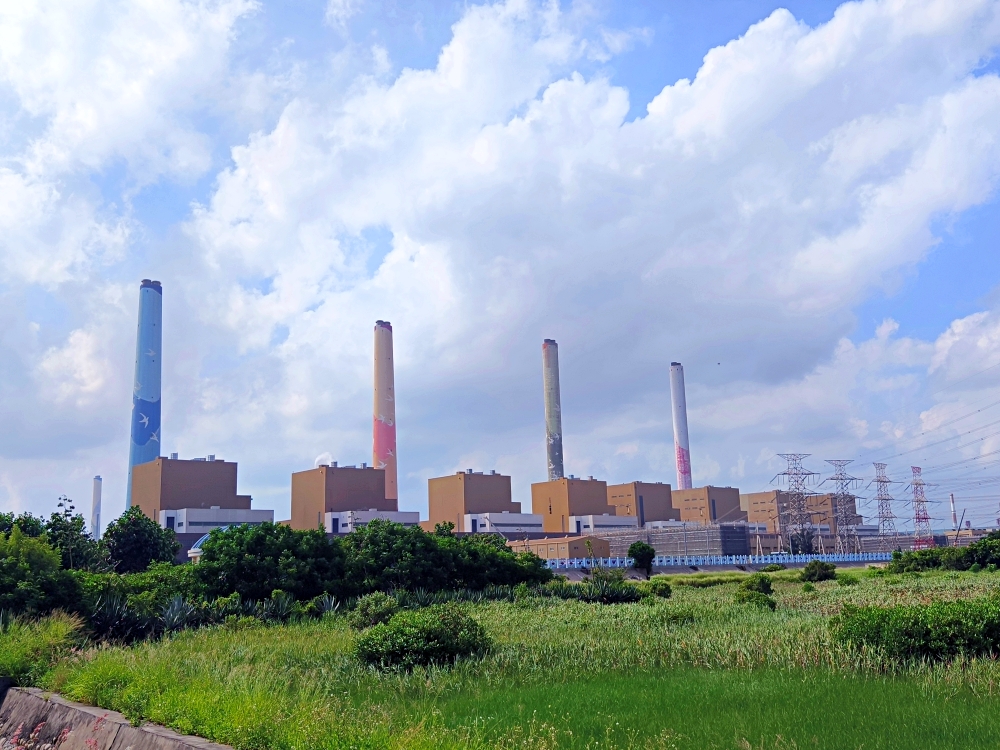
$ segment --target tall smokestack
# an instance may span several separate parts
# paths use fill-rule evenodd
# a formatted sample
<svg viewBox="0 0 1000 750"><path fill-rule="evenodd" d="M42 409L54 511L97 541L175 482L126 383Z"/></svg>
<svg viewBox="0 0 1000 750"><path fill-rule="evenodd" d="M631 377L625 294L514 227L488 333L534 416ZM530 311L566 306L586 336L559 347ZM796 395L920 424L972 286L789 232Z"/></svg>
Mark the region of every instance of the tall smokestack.
<svg viewBox="0 0 1000 750"><path fill-rule="evenodd" d="M692 489L692 481L684 377L682 364L672 361L670 368L670 379L672 402L672 413L677 475L677 488L682 489Z"/></svg>
<svg viewBox="0 0 1000 750"><path fill-rule="evenodd" d="M162 288L160 282L143 279L140 286L139 308L132 421L126 507L131 507L132 471L134 466L154 460L160 456L161 394L162 297Z"/></svg>
<svg viewBox="0 0 1000 750"><path fill-rule="evenodd" d="M374 332L374 401L373 424L373 467L385 470L385 487L386 499L396 502L398 508L398 491L394 386L393 346L391 324L387 321L378 320L375 325Z"/></svg>
<svg viewBox="0 0 1000 750"><path fill-rule="evenodd" d="M543 379L548 476L549 481L563 478L564 473L561 416L561 405L558 354L558 346L555 340L545 339L542 346L543 358Z"/></svg>
<svg viewBox="0 0 1000 750"><path fill-rule="evenodd" d="M100 534L101 503L102 499L102 479L99 475L94 477L93 482L92 509L90 528L91 534L95 540L100 540Z"/></svg>
<svg viewBox="0 0 1000 750"><path fill-rule="evenodd" d="M953 529L957 532L959 525L955 504L954 494L952 492L950 495L950 502L952 519L953 525Z"/></svg>

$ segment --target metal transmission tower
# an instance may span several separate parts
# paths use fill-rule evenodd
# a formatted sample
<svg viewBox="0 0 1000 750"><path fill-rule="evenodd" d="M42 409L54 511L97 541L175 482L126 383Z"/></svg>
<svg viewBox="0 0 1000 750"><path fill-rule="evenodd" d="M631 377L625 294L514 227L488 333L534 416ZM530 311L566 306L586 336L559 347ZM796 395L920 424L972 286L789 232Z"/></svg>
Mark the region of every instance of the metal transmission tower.
<svg viewBox="0 0 1000 750"><path fill-rule="evenodd" d="M851 491L859 485L861 480L848 474L845 468L852 460L827 460L835 469L835 473L823 482L833 482L835 488L831 498L832 502L833 519L836 526L836 553L860 552L860 541L857 534L856 523L856 506L854 502L857 496Z"/></svg>
<svg viewBox="0 0 1000 750"><path fill-rule="evenodd" d="M880 551L886 552L891 551L898 545L897 532L895 526L895 517L891 505L893 498L888 490L893 481L887 478L886 472L887 464L881 463L874 463L877 477L873 481L877 489L875 498L878 504L878 531Z"/></svg>
<svg viewBox="0 0 1000 750"><path fill-rule="evenodd" d="M787 483L787 500L786 504L778 503L779 523L782 532L786 534L790 551L802 553L812 553L812 521L807 502L807 497L813 494L807 490L807 482L816 474L803 468L802 461L811 454L777 454L787 461L788 467L776 477L784 477Z"/></svg>
<svg viewBox="0 0 1000 750"><path fill-rule="evenodd" d="M927 505L925 493L925 484L922 478L922 467L911 466L912 474L911 486L913 494L914 518L914 538L913 549L917 550L935 547Z"/></svg>

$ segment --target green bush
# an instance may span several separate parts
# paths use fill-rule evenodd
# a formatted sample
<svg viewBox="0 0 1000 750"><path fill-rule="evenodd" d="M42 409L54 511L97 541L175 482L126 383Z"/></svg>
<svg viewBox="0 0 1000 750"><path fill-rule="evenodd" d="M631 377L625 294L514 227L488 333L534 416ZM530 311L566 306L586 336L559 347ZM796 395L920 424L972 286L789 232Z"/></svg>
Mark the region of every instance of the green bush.
<svg viewBox="0 0 1000 750"><path fill-rule="evenodd" d="M771 563L760 568L760 572L766 573L775 572L786 570L786 565L779 563Z"/></svg>
<svg viewBox="0 0 1000 750"><path fill-rule="evenodd" d="M776 603L773 598L759 591L740 588L738 589L735 597L738 604L747 604L764 608L774 611L776 608Z"/></svg>
<svg viewBox="0 0 1000 750"><path fill-rule="evenodd" d="M818 560L811 560L804 568L801 575L801 580L805 582L818 582L828 580L832 580L836 578L836 565Z"/></svg>
<svg viewBox="0 0 1000 750"><path fill-rule="evenodd" d="M978 563L973 563L969 568L969 572L978 573L982 571L982 566Z"/></svg>
<svg viewBox="0 0 1000 750"><path fill-rule="evenodd" d="M858 584L859 580L856 576L845 573L837 573L836 579L839 585L844 586L853 586Z"/></svg>
<svg viewBox="0 0 1000 750"><path fill-rule="evenodd" d="M79 611L82 607L80 586L71 572L60 569L60 554L50 547L44 536L34 537L24 534L16 523L8 534L0 534L0 610L17 614L40 615L56 609Z"/></svg>
<svg viewBox="0 0 1000 750"><path fill-rule="evenodd" d="M656 576L648 580L637 584L636 587L642 596L654 596L664 598L670 598L672 594L672 589L667 579L662 576Z"/></svg>
<svg viewBox="0 0 1000 750"><path fill-rule="evenodd" d="M739 591L754 592L769 596L773 593L771 578L767 575L763 573L756 573L748 576L739 583Z"/></svg>
<svg viewBox="0 0 1000 750"><path fill-rule="evenodd" d="M901 660L914 658L925 659L944 659L960 655L975 656L1000 654L1000 600L992 598L965 601L939 602L921 606L877 607L861 607L847 606L833 622L835 637L841 643L879 648L890 658Z"/></svg>
<svg viewBox="0 0 1000 750"><path fill-rule="evenodd" d="M410 670L417 666L453 664L457 659L484 654L491 646L490 640L480 625L455 604L446 604L399 612L386 623L378 624L359 635L355 644L355 656L361 663L383 670Z"/></svg>
<svg viewBox="0 0 1000 750"><path fill-rule="evenodd" d="M279 524L264 523L257 526L237 525L224 530L213 530L202 546L202 559L193 569L207 596L226 596L236 592L246 601L261 601L269 599L274 590L286 591L298 600L306 601L324 593L337 594L343 589L344 555L340 542L328 540L320 529L301 531Z"/></svg>
<svg viewBox="0 0 1000 750"><path fill-rule="evenodd" d="M802 588L803 592L808 593L817 591L815 585L810 582L804 583Z"/></svg>
<svg viewBox="0 0 1000 750"><path fill-rule="evenodd" d="M351 626L359 630L367 628L383 623L388 622L399 609L399 604L395 598L382 592L374 592L359 598L354 609L348 614L348 621Z"/></svg>

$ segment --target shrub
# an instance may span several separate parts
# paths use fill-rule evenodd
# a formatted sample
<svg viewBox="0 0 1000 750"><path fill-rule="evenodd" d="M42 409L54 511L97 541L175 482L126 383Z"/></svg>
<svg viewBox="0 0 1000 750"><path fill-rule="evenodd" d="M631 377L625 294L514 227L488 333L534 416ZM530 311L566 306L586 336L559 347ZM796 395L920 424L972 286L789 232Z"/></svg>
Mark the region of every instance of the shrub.
<svg viewBox="0 0 1000 750"><path fill-rule="evenodd" d="M853 586L859 584L859 579L855 576L844 573L837 573L836 579L839 585L844 586Z"/></svg>
<svg viewBox="0 0 1000 750"><path fill-rule="evenodd" d="M969 571L973 573L977 573L981 572L982 568L980 564L978 563L974 563L969 567Z"/></svg>
<svg viewBox="0 0 1000 750"><path fill-rule="evenodd" d="M804 583L802 588L803 592L808 593L817 591L815 585L810 582Z"/></svg>
<svg viewBox="0 0 1000 750"><path fill-rule="evenodd" d="M577 598L584 602L606 604L629 603L636 602L642 599L643 594L637 586L624 582L617 582L598 579L584 582L577 586Z"/></svg>
<svg viewBox="0 0 1000 750"><path fill-rule="evenodd" d="M374 592L358 598L355 608L348 614L348 621L351 626L359 630L367 628L383 623L388 622L399 609L399 604L395 598L382 592Z"/></svg>
<svg viewBox="0 0 1000 750"><path fill-rule="evenodd" d="M386 623L378 624L359 635L355 645L355 657L363 663L383 670L395 669L410 670L417 666L453 664L457 659L484 654L491 646L490 640L480 625L453 603L397 613Z"/></svg>
<svg viewBox="0 0 1000 750"><path fill-rule="evenodd" d="M804 568L801 575L801 580L805 582L817 582L836 579L836 566L831 563L823 562L819 560L811 560Z"/></svg>
<svg viewBox="0 0 1000 750"><path fill-rule="evenodd" d="M60 569L60 555L50 547L44 537L31 537L22 532L20 526L15 524L9 534L0 534L0 609L19 614L40 615L58 608L78 612L81 607L81 588L71 572Z"/></svg>
<svg viewBox="0 0 1000 750"><path fill-rule="evenodd" d="M667 579L662 576L656 576L647 581L639 583L636 587L643 596L654 596L664 598L670 598L672 594L672 589Z"/></svg>
<svg viewBox="0 0 1000 750"><path fill-rule="evenodd" d="M648 581L652 574L653 561L656 555L655 549L644 541L636 541L630 545L627 552L627 556L633 558L633 567L644 572L646 577Z"/></svg>
<svg viewBox="0 0 1000 750"><path fill-rule="evenodd" d="M876 607L862 607L846 606L838 617L832 623L836 640L856 647L867 646L879 648L890 658L901 660L914 658L925 659L946 659L960 654L968 656L997 655L1000 648L1000 601L991 598L965 601L938 602L922 606Z"/></svg>
<svg viewBox="0 0 1000 750"><path fill-rule="evenodd" d="M786 565L779 563L771 563L760 568L760 572L768 573L773 572L778 572L786 569Z"/></svg>
<svg viewBox="0 0 1000 750"><path fill-rule="evenodd" d="M739 590L749 592L756 592L765 595L772 595L773 589L771 580L768 575L761 573L756 573L748 576L739 584Z"/></svg>
<svg viewBox="0 0 1000 750"><path fill-rule="evenodd" d="M767 595L759 591L740 588L736 594L736 604L747 604L764 608L774 611L776 608L776 603L774 599Z"/></svg>
<svg viewBox="0 0 1000 750"><path fill-rule="evenodd" d="M343 587L344 555L340 542L328 540L321 530L300 531L280 524L264 523L257 526L239 525L223 530L213 530L202 546L202 559L193 569L207 596L225 596L236 592L246 601L267 600L275 589L287 592L299 600L308 600L325 593L337 594Z"/></svg>

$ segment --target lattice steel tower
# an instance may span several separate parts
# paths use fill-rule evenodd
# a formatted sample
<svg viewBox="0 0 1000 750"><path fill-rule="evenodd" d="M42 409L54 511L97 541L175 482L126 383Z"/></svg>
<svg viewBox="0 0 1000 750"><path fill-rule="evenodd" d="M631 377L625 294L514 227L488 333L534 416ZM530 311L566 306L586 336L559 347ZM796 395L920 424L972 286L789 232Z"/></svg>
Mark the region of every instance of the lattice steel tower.
<svg viewBox="0 0 1000 750"><path fill-rule="evenodd" d="M841 554L861 551L856 525L856 506L852 501L856 501L857 496L851 491L861 483L860 479L847 474L846 467L852 460L827 460L835 469L835 473L823 481L834 483L834 491L831 495L833 518L836 529L836 552ZM852 513L852 504L855 511Z"/></svg>
<svg viewBox="0 0 1000 750"><path fill-rule="evenodd" d="M893 481L887 478L886 472L887 464L883 463L874 463L877 477L873 481L877 489L875 498L878 504L878 530L880 552L892 551L898 544L898 537L895 525L895 516L892 510L892 503L894 499L888 490Z"/></svg>
<svg viewBox="0 0 1000 750"><path fill-rule="evenodd" d="M777 454L787 461L788 467L775 478L784 477L787 483L787 501L782 509L782 504L778 502L779 523L782 532L786 535L790 550L797 546L800 553L810 553L812 549L812 521L807 502L807 497L815 493L808 492L807 486L809 479L817 474L802 467L802 461L811 454ZM798 540L798 545L793 544L793 540Z"/></svg>
<svg viewBox="0 0 1000 750"><path fill-rule="evenodd" d="M917 550L935 547L927 505L925 493L925 484L922 478L922 467L911 466L912 474L911 486L913 494L914 518L914 538L913 549Z"/></svg>

